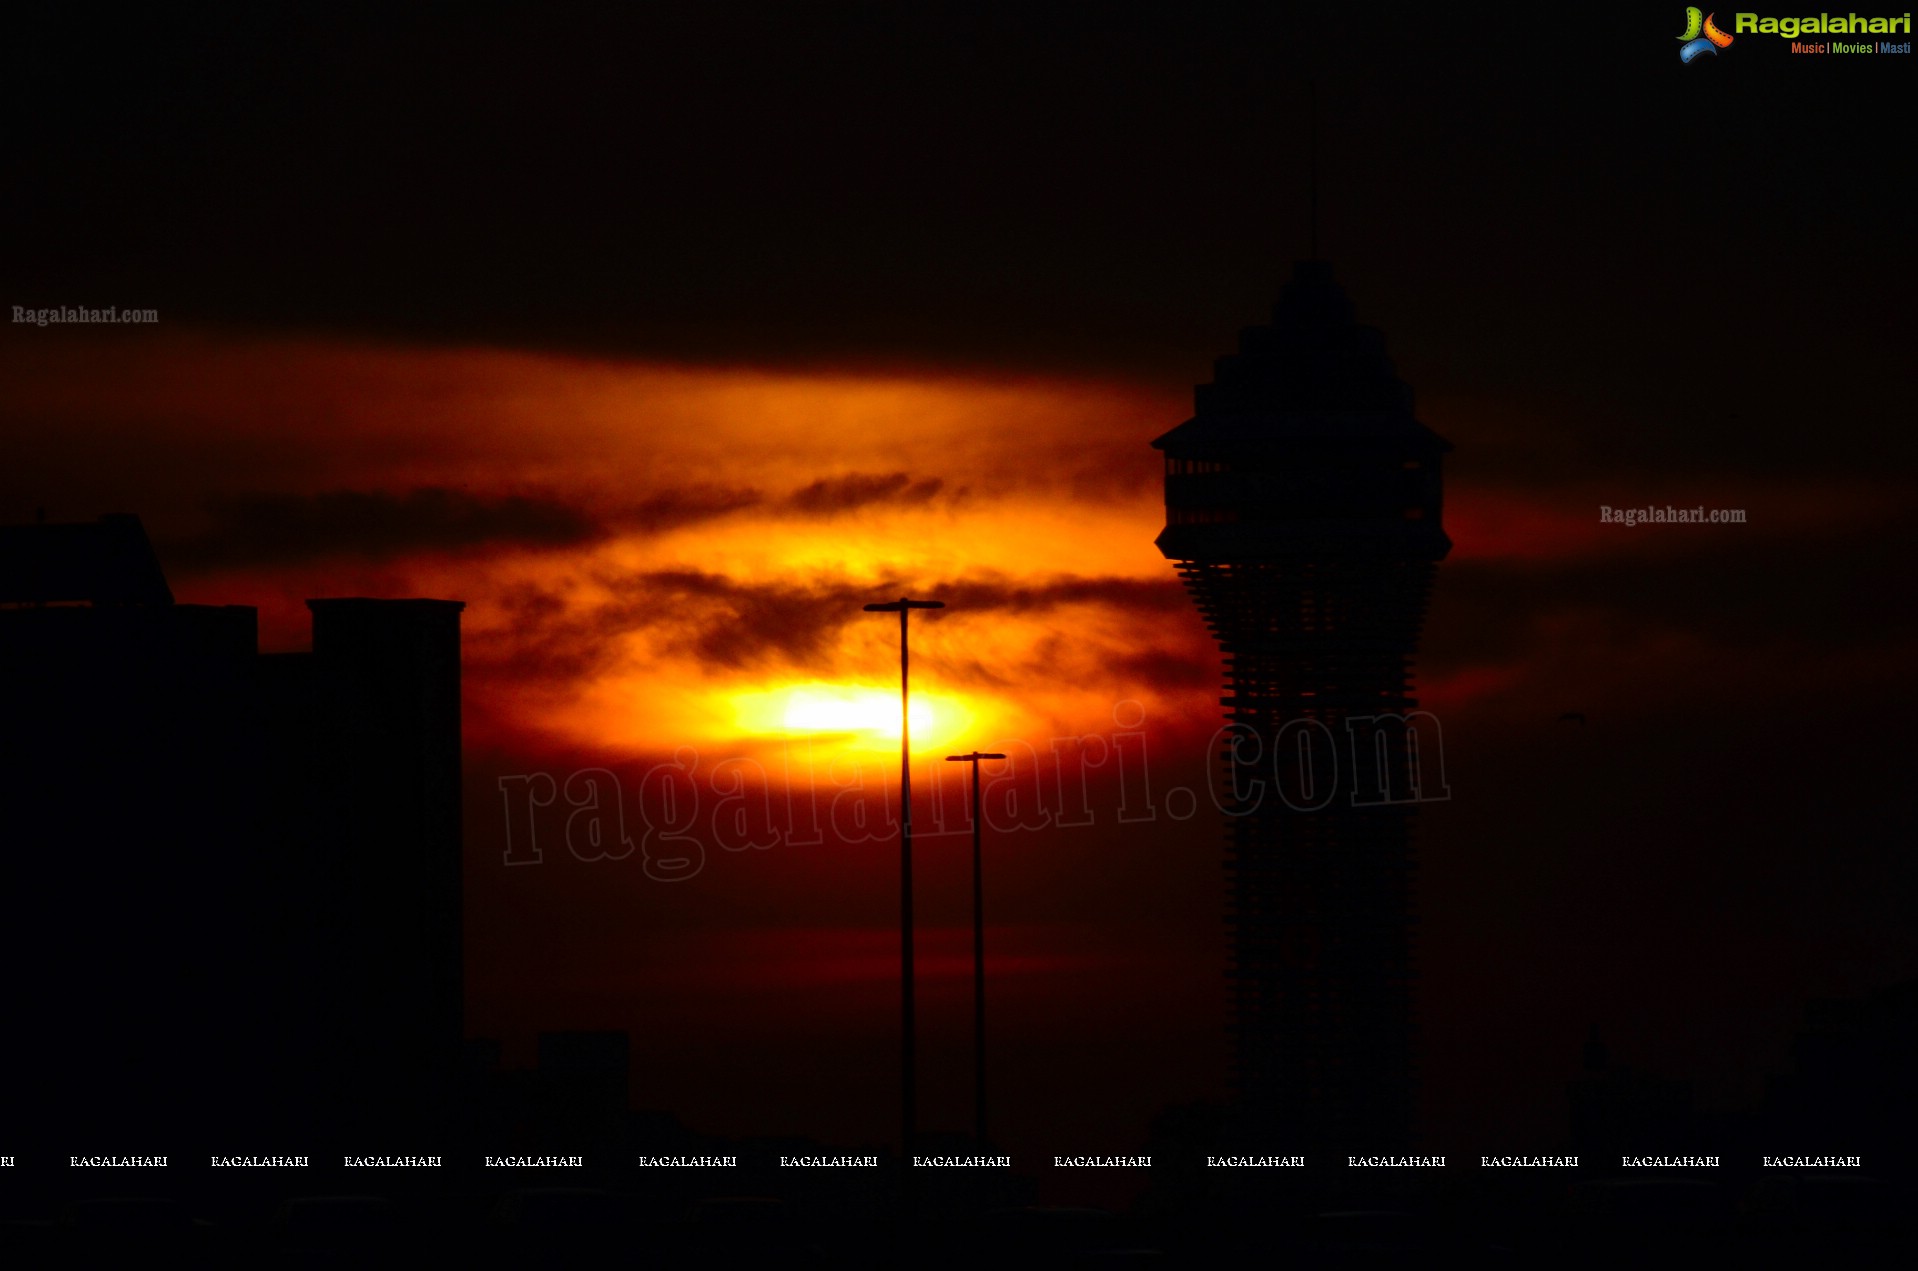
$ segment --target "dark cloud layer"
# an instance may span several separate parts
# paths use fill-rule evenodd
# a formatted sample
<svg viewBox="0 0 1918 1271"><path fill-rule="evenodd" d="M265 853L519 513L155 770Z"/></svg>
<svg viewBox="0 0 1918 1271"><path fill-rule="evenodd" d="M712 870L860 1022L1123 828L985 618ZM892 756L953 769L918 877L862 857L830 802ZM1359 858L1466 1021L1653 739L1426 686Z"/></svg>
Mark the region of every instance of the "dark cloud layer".
<svg viewBox="0 0 1918 1271"><path fill-rule="evenodd" d="M597 519L566 501L542 495L508 495L489 498L441 487L420 487L404 493L340 490L313 495L253 494L212 497L207 503L214 525L202 535L166 546L166 559L188 569L295 563L329 557L390 558L413 552L465 552L502 547L558 548L594 541L607 532Z"/></svg>
<svg viewBox="0 0 1918 1271"><path fill-rule="evenodd" d="M168 562L188 570L301 563L330 557L389 560L414 552L468 552L499 547L560 548L592 543L617 532L661 533L755 509L768 509L778 514L821 519L876 505L908 507L926 504L945 491L943 480L895 474L854 473L815 480L775 499L751 487L699 483L667 489L605 516L551 494L515 494L487 497L442 487L419 487L403 492L336 490L313 495L258 493L210 496L205 505L213 524L202 533L163 544Z"/></svg>
<svg viewBox="0 0 1918 1271"><path fill-rule="evenodd" d="M791 510L808 515L829 515L882 502L909 505L926 503L940 493L944 484L938 477L914 481L905 472L882 475L855 473L840 477L818 479L792 492L783 504Z"/></svg>
<svg viewBox="0 0 1918 1271"><path fill-rule="evenodd" d="M765 496L758 490L717 485L694 485L663 491L644 500L626 511L619 519L626 526L649 532L660 532L719 518L735 512L760 506L765 502Z"/></svg>
<svg viewBox="0 0 1918 1271"><path fill-rule="evenodd" d="M607 666L618 639L643 630L658 635L665 650L713 668L736 669L764 666L822 670L847 625L873 621L861 606L905 591L943 597L950 608L928 616L934 623L949 615L1046 614L1072 606L1095 606L1138 619L1142 632L1187 605L1177 581L1145 581L1125 578L1064 576L1040 585L987 578L921 585L890 578L871 582L829 578L784 582L749 582L698 570L658 570L609 579L615 599L574 610L556 593L536 586L516 589L501 600L513 621L508 631L482 640L473 651L511 677L549 681L571 680ZM1176 652L1147 654L1117 669L1155 683L1187 685L1198 681Z"/></svg>
<svg viewBox="0 0 1918 1271"><path fill-rule="evenodd" d="M860 612L860 604L872 594L869 588L844 582L812 584L746 584L721 576L693 570L651 572L631 580L632 600L656 624L666 625L683 632L673 643L703 665L736 669L777 659L800 667L821 663L840 627Z"/></svg>
<svg viewBox="0 0 1918 1271"><path fill-rule="evenodd" d="M1645 526L1623 533L1663 537L1636 550L1545 561L1456 559L1442 564L1434 600L1434 631L1444 642L1432 651L1448 664L1458 649L1477 659L1528 658L1565 642L1555 621L1563 615L1598 615L1624 633L1682 633L1712 649L1797 648L1808 657L1832 659L1860 649L1918 646L1918 593L1903 582L1912 538L1895 515L1886 519L1788 535L1752 526Z"/></svg>

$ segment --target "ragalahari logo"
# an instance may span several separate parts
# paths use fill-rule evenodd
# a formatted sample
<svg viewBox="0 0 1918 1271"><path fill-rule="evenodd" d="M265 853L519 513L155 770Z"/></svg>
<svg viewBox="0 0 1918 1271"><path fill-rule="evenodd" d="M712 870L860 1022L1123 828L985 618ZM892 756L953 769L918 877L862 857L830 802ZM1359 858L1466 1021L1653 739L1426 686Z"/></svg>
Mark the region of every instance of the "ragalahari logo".
<svg viewBox="0 0 1918 1271"><path fill-rule="evenodd" d="M1686 30L1677 38L1684 42L1679 51L1682 63L1688 64L1702 54L1716 54L1716 49L1728 46L1734 38L1716 27L1713 20L1716 14L1706 15L1698 8L1689 6L1686 10Z"/></svg>

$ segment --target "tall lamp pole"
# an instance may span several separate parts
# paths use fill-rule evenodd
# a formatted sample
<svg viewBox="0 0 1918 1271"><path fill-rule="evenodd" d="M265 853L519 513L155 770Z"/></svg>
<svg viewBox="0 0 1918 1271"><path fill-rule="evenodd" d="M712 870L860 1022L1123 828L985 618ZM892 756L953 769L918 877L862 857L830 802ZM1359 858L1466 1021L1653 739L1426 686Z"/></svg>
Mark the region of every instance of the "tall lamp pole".
<svg viewBox="0 0 1918 1271"><path fill-rule="evenodd" d="M944 602L902 598L895 602L864 605L865 612L898 612L900 631L901 695L901 956L902 1012L901 1064L902 1164L909 1180L916 1125L916 1038L914 973L910 771L908 613L915 609L944 609Z"/></svg>
<svg viewBox="0 0 1918 1271"><path fill-rule="evenodd" d="M974 1014L975 1051L975 1137L980 1150L984 1150L987 1134L984 937L983 911L981 794L979 764L980 760L1001 760L1006 758L1005 754L974 752L964 755L947 756L947 762L967 762L971 763L973 852L974 964L975 1009Z"/></svg>

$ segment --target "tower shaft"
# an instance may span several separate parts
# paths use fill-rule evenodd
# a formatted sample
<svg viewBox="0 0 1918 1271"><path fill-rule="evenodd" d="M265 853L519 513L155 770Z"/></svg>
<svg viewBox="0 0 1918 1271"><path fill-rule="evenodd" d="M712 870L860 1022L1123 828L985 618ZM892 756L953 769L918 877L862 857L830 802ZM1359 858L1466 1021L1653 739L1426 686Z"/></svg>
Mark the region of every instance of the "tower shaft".
<svg viewBox="0 0 1918 1271"><path fill-rule="evenodd" d="M1167 453L1167 527L1158 539L1220 646L1226 670L1219 775L1227 811L1227 912L1233 1077L1243 1132L1271 1144L1339 1152L1400 1149L1408 1144L1414 1119L1411 826L1417 801L1443 790L1435 722L1417 712L1412 665L1436 565L1450 547L1440 527L1439 458L1450 446L1412 417L1409 390L1394 377L1377 332L1357 325L1324 265L1310 261L1287 287L1269 327L1251 328L1199 393L1196 417L1153 443Z"/></svg>

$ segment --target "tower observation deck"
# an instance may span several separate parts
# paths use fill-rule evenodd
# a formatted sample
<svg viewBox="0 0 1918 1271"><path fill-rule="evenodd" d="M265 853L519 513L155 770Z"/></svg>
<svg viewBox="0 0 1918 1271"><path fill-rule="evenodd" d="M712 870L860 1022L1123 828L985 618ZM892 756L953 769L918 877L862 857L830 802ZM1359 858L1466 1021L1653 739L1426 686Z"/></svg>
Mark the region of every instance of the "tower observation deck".
<svg viewBox="0 0 1918 1271"><path fill-rule="evenodd" d="M1436 721L1415 711L1412 663L1435 570L1451 546L1441 527L1441 459L1451 445L1414 418L1411 390L1397 378L1378 330L1361 325L1323 261L1299 263L1266 325L1244 330L1238 351L1217 360L1214 382L1197 387L1195 416L1151 443L1165 453L1167 524L1155 543L1178 571L1222 651L1225 669L1219 779L1227 813L1232 1075L1241 1132L1270 1146L1334 1152L1389 1151L1409 1147L1414 1108L1411 990L1411 828L1417 802L1446 797Z"/></svg>

